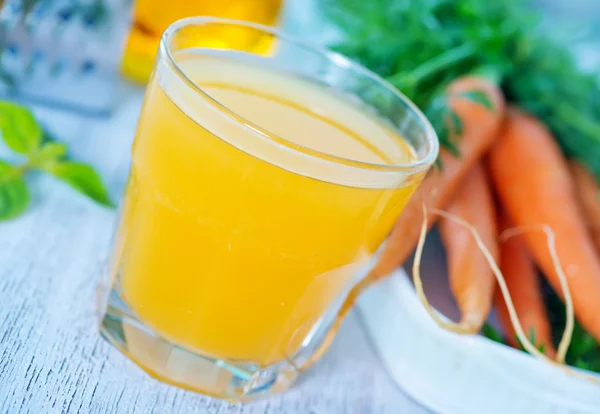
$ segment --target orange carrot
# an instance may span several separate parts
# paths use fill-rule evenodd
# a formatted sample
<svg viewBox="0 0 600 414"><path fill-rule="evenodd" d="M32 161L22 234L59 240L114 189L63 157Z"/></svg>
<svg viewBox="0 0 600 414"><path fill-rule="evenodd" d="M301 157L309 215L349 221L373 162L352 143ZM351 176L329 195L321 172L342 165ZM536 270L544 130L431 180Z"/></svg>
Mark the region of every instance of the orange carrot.
<svg viewBox="0 0 600 414"><path fill-rule="evenodd" d="M579 202L587 224L589 232L596 246L597 251L600 255L600 186L593 175L584 167L575 161L570 161L570 167L578 197Z"/></svg>
<svg viewBox="0 0 600 414"><path fill-rule="evenodd" d="M505 110L505 103L502 93L498 87L485 79L474 77L466 77L456 80L450 87L448 91L456 97L451 100L450 105L462 121L463 127L462 136L458 137L458 147L461 154L458 158L445 149L440 150L442 169L435 169L430 172L411 199L398 219L388 239L372 272L374 278L382 277L390 273L404 262L416 246L419 237L420 225L423 220L422 203L431 208L443 209L452 198L459 185L469 170L492 144L500 130ZM493 110L486 109L483 105L461 98L459 94L473 90L484 92L493 105ZM430 228L437 219L436 215L430 214L428 220Z"/></svg>
<svg viewBox="0 0 600 414"><path fill-rule="evenodd" d="M567 163L549 130L536 119L513 108L509 111L503 133L492 149L489 158L489 167L501 203L516 225L524 229L531 229L548 226L554 234L557 254L565 274L572 297L576 317L589 334L600 340L600 313L598 309L600 302L600 261L580 213ZM562 295L560 278L549 251L547 239L542 232L528 231L523 236L531 254L555 290Z"/></svg>
<svg viewBox="0 0 600 414"><path fill-rule="evenodd" d="M520 322L526 334L533 337L536 346L543 346L545 354L554 359L557 353L553 346L551 336L551 329L540 288L539 276L532 259L528 253L522 236L518 235L508 239L500 244L500 268L503 274ZM500 291L496 291L495 306L498 318L509 343L514 347L519 347L514 327L511 322L506 303ZM502 215L499 222L500 231L503 231L511 227L510 220L506 215Z"/></svg>
<svg viewBox="0 0 600 414"><path fill-rule="evenodd" d="M494 289L496 284L495 278L487 260L477 244L469 229L453 221L443 219L439 226L442 241L445 247L448 263L450 287L461 313L459 328L462 333L475 333L479 331L488 317L492 306ZM468 222L475 230L496 261L498 256L497 233L496 219L494 202L483 167L478 163L469 172L456 196L447 208L447 212Z"/></svg>

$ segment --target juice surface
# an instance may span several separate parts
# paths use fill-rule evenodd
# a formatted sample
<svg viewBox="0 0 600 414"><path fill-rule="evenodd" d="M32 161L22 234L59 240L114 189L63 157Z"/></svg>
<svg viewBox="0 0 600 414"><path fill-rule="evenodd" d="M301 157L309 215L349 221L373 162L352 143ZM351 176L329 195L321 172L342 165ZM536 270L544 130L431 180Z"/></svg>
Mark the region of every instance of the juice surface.
<svg viewBox="0 0 600 414"><path fill-rule="evenodd" d="M322 179L309 178L268 161L268 156L242 150L250 133L209 105L205 106L182 92L185 85L173 83L159 71L148 90L134 145L131 175L124 201L114 255L119 272L119 284L123 298L142 321L166 339L195 352L228 360L243 360L266 365L294 355L309 332L330 305L355 282L356 272L379 246L424 174L412 175L397 188L363 188L328 182L325 169ZM410 162L416 158L413 149L389 127L349 99L308 81L230 59L188 54L175 58L188 77L205 92L241 117L270 133L261 139L283 142L304 152L317 151L364 162L383 164Z"/></svg>

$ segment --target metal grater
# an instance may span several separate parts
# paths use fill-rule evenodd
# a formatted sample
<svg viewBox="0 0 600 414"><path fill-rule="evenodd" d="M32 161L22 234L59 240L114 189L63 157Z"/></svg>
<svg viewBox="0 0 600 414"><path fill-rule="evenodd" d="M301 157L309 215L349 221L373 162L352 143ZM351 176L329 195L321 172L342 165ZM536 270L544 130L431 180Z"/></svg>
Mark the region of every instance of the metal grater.
<svg viewBox="0 0 600 414"><path fill-rule="evenodd" d="M6 0L0 11L0 97L9 98L78 112L90 115L103 116L109 115L114 105L116 85L121 56L131 20L132 0Z"/></svg>

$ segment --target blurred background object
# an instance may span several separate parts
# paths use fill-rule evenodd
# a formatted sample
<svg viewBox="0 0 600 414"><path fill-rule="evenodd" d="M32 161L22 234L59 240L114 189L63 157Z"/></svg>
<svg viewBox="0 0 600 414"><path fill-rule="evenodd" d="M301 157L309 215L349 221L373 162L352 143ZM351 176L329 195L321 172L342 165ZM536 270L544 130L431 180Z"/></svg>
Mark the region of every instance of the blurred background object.
<svg viewBox="0 0 600 414"><path fill-rule="evenodd" d="M119 62L122 54L122 46L130 25L131 0L5 0L0 11L0 96L6 98L73 110L84 114L103 115L109 114L113 104Z"/></svg>
<svg viewBox="0 0 600 414"><path fill-rule="evenodd" d="M276 24L282 4L282 0L181 0L169 2L168 6L163 0L136 0L135 5L133 26L128 38L122 62L122 72L128 78L140 83L145 83L149 77L162 33L171 23L182 18L193 16L211 16L243 20L268 25Z"/></svg>
<svg viewBox="0 0 600 414"><path fill-rule="evenodd" d="M530 4L545 18L544 23L550 33L556 37L561 37L575 42L574 50L586 68L592 68L594 64L600 64L600 0L523 0L523 4ZM295 34L300 34L305 38L326 44L333 44L341 35L322 14L330 0L287 0L286 5L286 16L285 29ZM423 0L423 4L438 3L442 0ZM389 1L388 4L391 8L397 2ZM353 4L359 4L362 0L347 2ZM561 30L553 30L559 26ZM407 7L410 2L406 0ZM367 15L360 18L366 19Z"/></svg>
<svg viewBox="0 0 600 414"><path fill-rule="evenodd" d="M119 72L127 79L141 85L145 83L150 73L160 36L166 27L175 20L188 16L209 15L251 21L262 24L282 26L285 30L313 42L331 44L338 34L323 15L324 0L175 0L169 2L155 0L0 0L0 96L35 104L42 104L92 115L109 115L115 103L115 90ZM550 29L559 21L565 30L549 30L554 36L569 40L583 67L591 69L600 63L600 2L595 0L531 0L532 4L544 14L546 24Z"/></svg>
<svg viewBox="0 0 600 414"><path fill-rule="evenodd" d="M532 4L541 10L545 10L547 14L557 18L580 20L595 20L596 22L600 21L600 3L596 0L574 0L570 1L560 0L532 0ZM595 28L600 32L600 26Z"/></svg>
<svg viewBox="0 0 600 414"><path fill-rule="evenodd" d="M116 78L120 72L128 79L143 85L149 77L161 34L173 21L190 16L209 15L249 21L269 25L277 24L283 0L178 0L167 3L161 0L7 0L0 3L0 96L35 104L42 104L92 115L109 115L113 106L115 97ZM203 39L204 44L211 39Z"/></svg>
<svg viewBox="0 0 600 414"><path fill-rule="evenodd" d="M600 1L596 0L532 0L533 5L542 11L546 17L545 22L549 29L548 32L556 36L560 36L564 35L564 31L554 32L551 28L556 26L557 21L564 25L566 30L571 31L571 41L574 54L578 57L580 65L583 69L594 70L600 65Z"/></svg>

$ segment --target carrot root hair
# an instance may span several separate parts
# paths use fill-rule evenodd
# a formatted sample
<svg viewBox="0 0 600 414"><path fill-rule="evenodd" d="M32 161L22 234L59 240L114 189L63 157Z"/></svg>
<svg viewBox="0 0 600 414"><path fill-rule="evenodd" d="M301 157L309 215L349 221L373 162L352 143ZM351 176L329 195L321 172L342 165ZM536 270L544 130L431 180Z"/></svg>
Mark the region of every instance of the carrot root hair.
<svg viewBox="0 0 600 414"><path fill-rule="evenodd" d="M428 225L427 215L428 211L424 204L422 204L423 212L424 216L415 252L415 257L413 263L413 281L417 295L429 316L442 328L448 331L461 334L473 334L477 332L477 328L470 322L471 317L465 316L462 322L457 323L447 320L438 314L438 313L432 306L428 300L424 291L422 280L420 273L420 266ZM429 212L436 212L441 210L433 209L429 209Z"/></svg>
<svg viewBox="0 0 600 414"><path fill-rule="evenodd" d="M488 262L497 281L507 307L510 319L516 334L524 349L533 356L558 368L568 374L600 385L600 379L590 376L565 365L565 356L571 341L574 324L574 310L570 290L556 251L554 234L549 226L527 227L519 227L506 230L500 235L501 242L528 231L542 231L546 234L550 254L560 280L565 300L567 321L557 352L557 359L553 360L537 349L525 333L518 317L503 275L492 255L481 239L476 229L469 223L461 218L439 209L431 208L429 209L422 203L423 217L420 234L416 248L412 271L413 275L413 281L417 295L425 310L438 326L450 332L461 334L469 334L473 333L467 317L467 323L457 323L447 320L438 313L429 302L424 291L420 270L420 266L428 227L428 213L436 214L467 228L473 236L476 243Z"/></svg>
<svg viewBox="0 0 600 414"><path fill-rule="evenodd" d="M500 234L500 240L503 242L512 237L517 236L529 231L544 231L548 242L549 253L558 276L565 303L566 311L566 324L557 350L556 361L559 363L564 363L568 349L570 345L574 328L574 308L571 294L566 277L560 263L556 249L555 236L550 227L545 224L540 226L523 226L511 228L506 230Z"/></svg>

